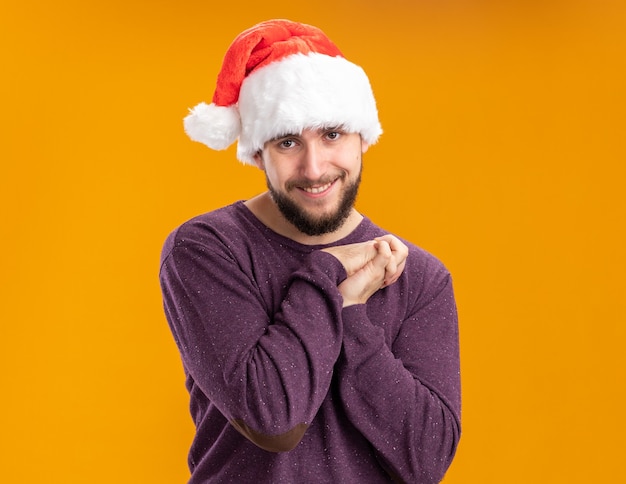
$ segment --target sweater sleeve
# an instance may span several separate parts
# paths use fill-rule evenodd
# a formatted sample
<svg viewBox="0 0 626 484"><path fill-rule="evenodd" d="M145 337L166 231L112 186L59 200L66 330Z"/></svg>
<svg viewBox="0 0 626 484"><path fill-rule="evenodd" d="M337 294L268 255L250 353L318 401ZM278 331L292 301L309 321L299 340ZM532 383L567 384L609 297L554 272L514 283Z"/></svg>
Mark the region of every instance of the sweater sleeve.
<svg viewBox="0 0 626 484"><path fill-rule="evenodd" d="M241 268L232 253L225 247L187 242L173 247L163 260L160 277L166 315L187 371L202 391L239 432L263 449L276 452L289 450L296 446L314 417L327 393L342 343L341 302L336 286L345 275L343 268L331 255L317 251L306 257L301 267L290 276L286 293L277 314L270 314L257 285Z"/></svg>
<svg viewBox="0 0 626 484"><path fill-rule="evenodd" d="M349 306L343 312L344 331L342 356L338 367L342 400L350 420L372 444L382 465L396 481L425 484L440 482L453 459L460 436L460 384L457 315L450 276L445 270L441 270L427 283L428 287L421 295L416 306L402 323L399 333L390 348L386 342L382 324L375 325L368 317L365 305Z"/></svg>

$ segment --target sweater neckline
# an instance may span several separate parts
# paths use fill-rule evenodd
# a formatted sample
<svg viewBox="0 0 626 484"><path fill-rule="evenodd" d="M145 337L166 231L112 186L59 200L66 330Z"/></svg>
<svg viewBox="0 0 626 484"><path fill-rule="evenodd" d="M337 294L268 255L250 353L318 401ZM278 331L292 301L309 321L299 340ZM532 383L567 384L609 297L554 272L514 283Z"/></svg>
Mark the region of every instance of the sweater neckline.
<svg viewBox="0 0 626 484"><path fill-rule="evenodd" d="M334 242L326 244L316 244L312 245L300 243L276 232L268 227L259 220L245 204L245 200L239 200L233 204L233 207L245 218L268 237L274 239L277 243L290 246L302 252L310 252L324 248L354 243L363 241L363 236L372 222L364 215L361 221L354 230L344 237Z"/></svg>

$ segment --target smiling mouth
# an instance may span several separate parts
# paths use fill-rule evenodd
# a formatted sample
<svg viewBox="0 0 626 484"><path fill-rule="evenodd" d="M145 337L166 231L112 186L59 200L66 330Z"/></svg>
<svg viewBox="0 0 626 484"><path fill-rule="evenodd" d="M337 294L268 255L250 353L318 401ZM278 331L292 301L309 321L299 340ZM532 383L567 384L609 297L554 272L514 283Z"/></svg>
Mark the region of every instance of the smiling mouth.
<svg viewBox="0 0 626 484"><path fill-rule="evenodd" d="M327 190L331 187L334 182L334 181L328 183L324 185L312 187L301 187L302 190L308 193L313 194L318 194L323 192Z"/></svg>

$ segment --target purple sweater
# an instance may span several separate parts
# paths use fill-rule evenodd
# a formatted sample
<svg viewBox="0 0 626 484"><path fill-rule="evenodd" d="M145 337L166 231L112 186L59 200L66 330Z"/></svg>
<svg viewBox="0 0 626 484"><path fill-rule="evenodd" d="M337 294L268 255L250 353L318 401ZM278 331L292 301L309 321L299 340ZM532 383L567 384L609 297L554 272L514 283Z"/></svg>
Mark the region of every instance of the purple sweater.
<svg viewBox="0 0 626 484"><path fill-rule="evenodd" d="M188 221L171 234L164 245L160 275L166 316L182 358L196 434L189 453L190 483L373 483L382 482L439 483L451 462L460 437L460 390L457 316L450 275L437 259L410 243L405 271L396 283L375 293L366 304L342 308L342 298L336 286L347 276L340 262L317 246L303 245L276 234L261 223L241 201ZM347 237L331 245L341 245L369 240L386 233L366 219Z"/></svg>

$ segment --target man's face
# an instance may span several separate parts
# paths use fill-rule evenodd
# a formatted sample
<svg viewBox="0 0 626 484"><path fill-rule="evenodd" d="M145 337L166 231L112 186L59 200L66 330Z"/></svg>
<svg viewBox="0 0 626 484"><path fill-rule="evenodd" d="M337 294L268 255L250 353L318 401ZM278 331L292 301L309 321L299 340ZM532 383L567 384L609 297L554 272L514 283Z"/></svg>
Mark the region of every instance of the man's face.
<svg viewBox="0 0 626 484"><path fill-rule="evenodd" d="M367 149L367 144L363 143L359 134L345 132L336 128L328 129L309 129L298 135L290 135L266 142L262 151L255 156L256 164L265 171L267 184L273 199L283 216L300 231L311 236L331 233L340 228L352 210L356 198L361 177L362 155Z"/></svg>

